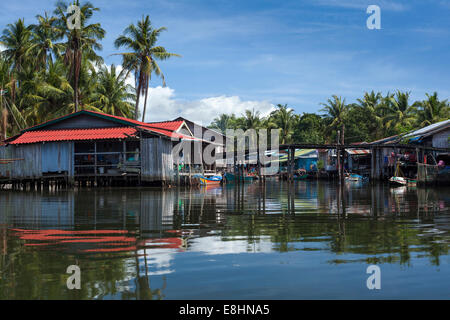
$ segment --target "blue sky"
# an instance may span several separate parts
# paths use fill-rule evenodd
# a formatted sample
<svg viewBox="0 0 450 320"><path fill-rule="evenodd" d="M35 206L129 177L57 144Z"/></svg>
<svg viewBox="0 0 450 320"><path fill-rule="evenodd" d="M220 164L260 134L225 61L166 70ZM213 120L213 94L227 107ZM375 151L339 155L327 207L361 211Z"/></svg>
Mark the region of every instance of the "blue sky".
<svg viewBox="0 0 450 320"><path fill-rule="evenodd" d="M264 0L155 0L151 1L131 0L123 1L91 0L93 4L102 10L94 16L93 21L99 21L108 33L103 41L105 62L120 64L120 57L110 55L117 52L112 43L127 25L138 20L145 14L149 14L155 27L165 26L169 30L161 36L160 43L170 51L181 54L183 58L175 58L160 64L166 76L167 88L158 87L162 82L153 78L148 118L158 120L181 114L206 123L218 113L234 112L239 114L246 108L255 108L266 114L277 103L286 103L298 112L316 112L321 108L319 104L334 94L342 96L351 102L368 90L387 92L398 89L410 91L413 99L423 99L426 92L437 91L442 99L450 98L450 0L377 1L349 0L272 1ZM36 14L53 10L56 1L38 1L25 0L18 2L1 2L0 24L2 28L22 16L27 23L33 23ZM381 30L369 30L366 26L367 14L366 9L371 3L381 7Z"/></svg>

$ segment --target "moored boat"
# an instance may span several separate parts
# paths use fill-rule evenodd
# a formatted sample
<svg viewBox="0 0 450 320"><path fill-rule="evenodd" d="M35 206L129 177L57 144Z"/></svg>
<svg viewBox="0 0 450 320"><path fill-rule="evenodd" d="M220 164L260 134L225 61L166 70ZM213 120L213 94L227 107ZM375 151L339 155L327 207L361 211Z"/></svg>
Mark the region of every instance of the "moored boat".
<svg viewBox="0 0 450 320"><path fill-rule="evenodd" d="M366 180L367 178L363 176L356 174L350 174L346 176L345 177L345 181L352 182L358 182Z"/></svg>
<svg viewBox="0 0 450 320"><path fill-rule="evenodd" d="M222 176L217 176L207 177L200 175L198 178L200 182L201 185L210 186L216 186L220 185L223 179Z"/></svg>
<svg viewBox="0 0 450 320"><path fill-rule="evenodd" d="M416 180L409 179L402 177L398 176L394 176L390 178L389 181L392 185L401 186L416 186L417 183Z"/></svg>
<svg viewBox="0 0 450 320"><path fill-rule="evenodd" d="M228 172L225 173L225 178L227 182L233 182L237 180L239 179L237 178L235 174ZM256 179L256 176L253 176L247 175L243 177L244 181L249 182L250 182Z"/></svg>

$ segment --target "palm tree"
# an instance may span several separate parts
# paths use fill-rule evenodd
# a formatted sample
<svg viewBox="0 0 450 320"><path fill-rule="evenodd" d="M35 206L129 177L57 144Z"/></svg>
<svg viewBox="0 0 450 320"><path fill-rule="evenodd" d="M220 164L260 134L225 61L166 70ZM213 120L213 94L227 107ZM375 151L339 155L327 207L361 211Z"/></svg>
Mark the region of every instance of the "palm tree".
<svg viewBox="0 0 450 320"><path fill-rule="evenodd" d="M433 95L426 94L427 99L419 103L418 120L420 128L440 121L446 120L450 118L450 104L447 100L441 101L437 98L439 97L436 91Z"/></svg>
<svg viewBox="0 0 450 320"><path fill-rule="evenodd" d="M367 119L369 130L372 134L372 136L376 139L382 138L384 134L384 124L383 117L384 119L383 108L383 102L384 102L382 94L379 92L375 93L373 90L369 93L365 91L363 99L357 99L358 103L355 107L360 108L367 115Z"/></svg>
<svg viewBox="0 0 450 320"><path fill-rule="evenodd" d="M51 61L50 59L47 64L47 68L37 72L30 68L25 72L21 74L24 84L21 88L19 94L19 103L23 109L23 114L29 123L34 124L49 120L53 118L62 116L66 114L74 111L73 94L73 89L66 77L67 68L61 60Z"/></svg>
<svg viewBox="0 0 450 320"><path fill-rule="evenodd" d="M11 88L12 103L15 103L15 98L16 84L14 80L14 75L21 71L29 56L31 45L31 37L32 35L30 26L26 26L23 19L20 19L12 24L8 24L6 29L4 29L3 34L0 38L0 42L6 49L2 53L6 59L12 63L12 68L15 72L11 74L12 78L10 82L14 85Z"/></svg>
<svg viewBox="0 0 450 320"><path fill-rule="evenodd" d="M45 12L44 16L41 15L37 15L38 24L31 26L32 34L32 44L30 49L35 59L36 63L36 69L39 70L47 67L47 61L52 59L52 52L55 56L59 56L60 51L64 48L62 48L61 44L55 43L56 39L57 41L58 29L56 25L57 18L48 16L47 12Z"/></svg>
<svg viewBox="0 0 450 320"><path fill-rule="evenodd" d="M417 109L416 104L410 105L409 100L410 92L401 92L399 89L394 96L394 94L390 94L384 99L386 100L383 109L385 109L386 114L384 118L384 121L388 130L389 130L394 134L401 133L412 129L412 126L415 119Z"/></svg>
<svg viewBox="0 0 450 320"><path fill-rule="evenodd" d="M348 111L348 107L345 103L345 100L333 94L332 99L327 99L327 104L320 104L324 107L319 111L325 112L324 118L327 123L325 130L325 134L329 134L334 131L336 131L342 128L341 136L341 141L343 141L344 135L343 131L344 129Z"/></svg>
<svg viewBox="0 0 450 320"><path fill-rule="evenodd" d="M209 127L209 128L214 129L218 129L220 132L225 133L227 129L232 128L232 122L235 117L234 115L221 114L219 117L215 118Z"/></svg>
<svg viewBox="0 0 450 320"><path fill-rule="evenodd" d="M155 30L152 26L148 15L138 22L137 25L131 24L125 29L123 34L116 39L115 44L116 48L125 47L132 52L120 53L123 58L123 65L127 70L135 72L136 88L136 93L135 116L137 120L140 96L144 93L145 97L142 119L143 123L145 118L150 78L152 73L162 78L165 87L165 78L156 60L165 60L171 57L180 55L167 52L165 48L160 46L156 46L160 33L168 29L162 27Z"/></svg>
<svg viewBox="0 0 450 320"><path fill-rule="evenodd" d="M96 54L95 50L101 50L102 46L98 41L104 38L105 34L105 30L101 27L99 23L91 24L87 24L88 20L92 17L95 11L99 11L99 8L94 7L90 2L87 2L81 7L79 0L76 0L75 4L80 8L80 12L81 28L71 30L67 28L67 18L66 13L69 5L63 2L58 2L54 13L59 17L57 25L59 34L59 38L64 38L68 41L64 45L64 61L69 67L69 78L71 80L74 91L74 108L77 112L79 108L79 86L80 72L84 58L93 61L99 65L103 62L102 58Z"/></svg>
<svg viewBox="0 0 450 320"><path fill-rule="evenodd" d="M118 72L115 65L111 65L110 69L102 66L98 73L98 82L93 98L94 99L93 106L99 109L103 112L109 114L132 118L134 114L133 103L136 98L133 87L126 83L126 71L124 70Z"/></svg>
<svg viewBox="0 0 450 320"><path fill-rule="evenodd" d="M243 115L241 126L242 129L247 130L252 129L256 129L254 130L260 129L262 122L260 115L260 112L253 109L254 110L245 110L244 114Z"/></svg>
<svg viewBox="0 0 450 320"><path fill-rule="evenodd" d="M273 123L280 131L281 144L285 144L292 141L291 140L294 131L294 127L297 120L293 109L288 109L287 104L283 105L279 104L277 106L278 110L271 112L270 118Z"/></svg>
<svg viewBox="0 0 450 320"><path fill-rule="evenodd" d="M12 62L12 68L17 72L21 71L30 51L31 45L31 37L32 35L30 26L26 26L23 19L20 19L13 24L8 24L6 29L3 31L3 35L0 39L0 43L7 48L3 52L3 54L8 60Z"/></svg>

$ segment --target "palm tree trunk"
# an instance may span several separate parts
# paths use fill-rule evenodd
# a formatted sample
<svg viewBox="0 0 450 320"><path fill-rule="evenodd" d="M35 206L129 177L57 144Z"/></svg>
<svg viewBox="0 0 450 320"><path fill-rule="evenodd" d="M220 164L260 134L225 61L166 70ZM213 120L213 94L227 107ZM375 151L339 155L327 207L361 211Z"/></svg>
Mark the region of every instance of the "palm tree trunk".
<svg viewBox="0 0 450 320"><path fill-rule="evenodd" d="M145 122L146 106L147 106L148 90L148 86L145 90L145 95L144 106L142 118L142 122Z"/></svg>
<svg viewBox="0 0 450 320"><path fill-rule="evenodd" d="M138 115L139 103L141 91L141 85L142 85L140 80L139 78L139 82L138 87L136 93L136 98L135 112L134 116L135 120L138 120Z"/></svg>
<svg viewBox="0 0 450 320"><path fill-rule="evenodd" d="M79 103L78 100L78 76L77 72L78 68L78 58L76 52L78 50L74 50L73 53L73 57L74 81L74 96L75 112L78 112Z"/></svg>

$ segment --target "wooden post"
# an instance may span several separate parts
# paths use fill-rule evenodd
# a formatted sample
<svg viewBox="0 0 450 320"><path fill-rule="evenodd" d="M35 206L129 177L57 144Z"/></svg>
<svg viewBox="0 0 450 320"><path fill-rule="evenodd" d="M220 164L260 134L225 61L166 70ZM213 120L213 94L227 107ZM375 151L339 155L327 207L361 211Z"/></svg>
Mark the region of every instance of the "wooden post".
<svg viewBox="0 0 450 320"><path fill-rule="evenodd" d="M342 160L341 167L340 177L341 181L340 181L343 185L345 175L344 175L345 157L345 151L344 147L342 147L341 152L340 152L342 156ZM342 134L341 138L341 142L342 146L344 146L345 145L344 134L345 127L343 123L342 127L342 131L341 134Z"/></svg>
<svg viewBox="0 0 450 320"><path fill-rule="evenodd" d="M336 149L337 163L337 169L339 178L339 182L341 177L340 178L341 173L340 168L341 164L340 163L340 147L339 149L340 141L340 132L338 129L337 134L337 145Z"/></svg>
<svg viewBox="0 0 450 320"><path fill-rule="evenodd" d="M293 148L289 148L288 151L289 156L290 154L289 161L289 181L293 181L293 170L295 154L295 149Z"/></svg>

